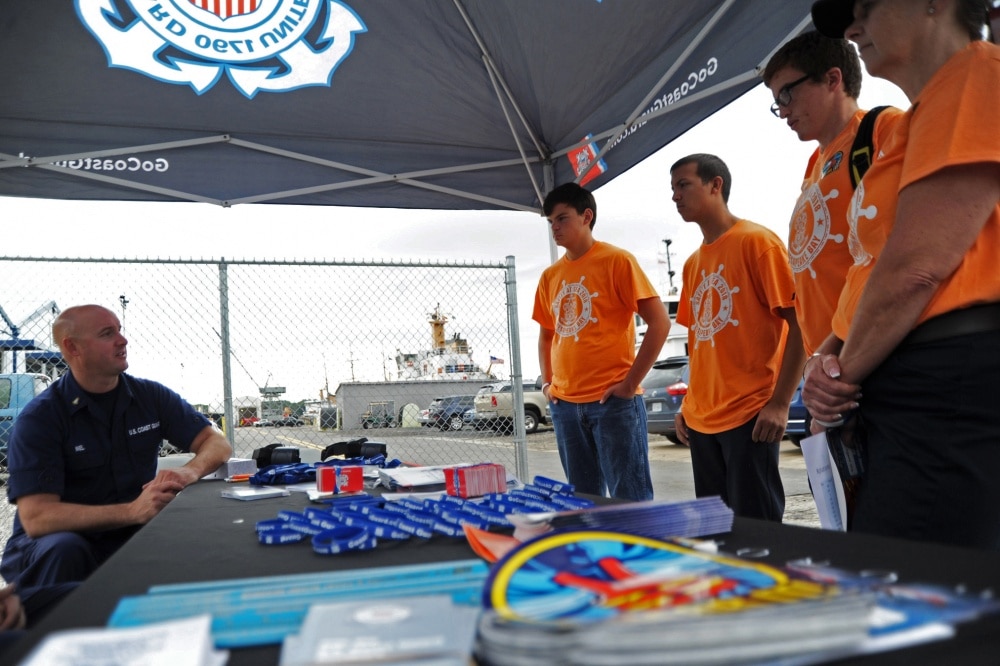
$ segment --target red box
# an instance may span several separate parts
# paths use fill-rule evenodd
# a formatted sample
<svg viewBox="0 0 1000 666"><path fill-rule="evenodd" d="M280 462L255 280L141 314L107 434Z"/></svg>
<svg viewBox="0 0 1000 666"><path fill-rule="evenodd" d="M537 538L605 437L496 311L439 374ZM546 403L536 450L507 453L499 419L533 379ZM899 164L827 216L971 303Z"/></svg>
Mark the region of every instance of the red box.
<svg viewBox="0 0 1000 666"><path fill-rule="evenodd" d="M333 494L359 492L363 490L363 469L358 466L326 466L317 466L316 482L318 491L322 493L335 493Z"/></svg>

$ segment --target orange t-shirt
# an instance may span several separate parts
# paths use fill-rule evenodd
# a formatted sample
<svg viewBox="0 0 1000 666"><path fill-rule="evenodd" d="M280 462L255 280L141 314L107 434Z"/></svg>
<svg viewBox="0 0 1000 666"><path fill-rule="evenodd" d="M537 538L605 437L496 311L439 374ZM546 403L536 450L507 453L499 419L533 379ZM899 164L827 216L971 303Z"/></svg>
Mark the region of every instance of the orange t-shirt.
<svg viewBox="0 0 1000 666"><path fill-rule="evenodd" d="M841 339L846 339L853 316L867 280L895 222L898 196L902 189L948 166L1000 161L1000 135L996 120L1000 115L1000 46L978 40L955 55L936 72L898 124L880 159L875 161L856 191L849 213L849 221L857 236L852 251L855 263L851 268L833 320L833 332ZM998 202L975 241L954 273L942 283L919 318L920 322L947 312L980 303L1000 302L1000 271L996 268L1000 253L1000 206Z"/></svg>
<svg viewBox="0 0 1000 666"><path fill-rule="evenodd" d="M600 399L609 386L623 380L629 371L635 358L635 315L640 300L659 296L631 253L606 243L597 242L581 257L573 261L563 256L542 273L535 295L533 317L543 328L555 331L551 352L551 396L574 403L592 402Z"/></svg>
<svg viewBox="0 0 1000 666"><path fill-rule="evenodd" d="M831 321L849 269L853 262L848 246L848 231L847 211L853 192L850 174L850 150L866 111L859 110L839 135L823 149L817 148L810 159L789 227L789 256L796 286L795 304L797 317L807 354L812 354L831 332ZM902 112L894 108L886 108L877 116L872 135L873 155L877 154Z"/></svg>
<svg viewBox="0 0 1000 666"><path fill-rule="evenodd" d="M794 283L785 246L776 234L756 223L741 220L711 244L702 244L684 264L682 293L678 307L677 322L689 328L690 383L683 405L684 422L697 431L712 434L732 429L749 422L772 397L784 347L787 327L778 310L794 307Z"/></svg>

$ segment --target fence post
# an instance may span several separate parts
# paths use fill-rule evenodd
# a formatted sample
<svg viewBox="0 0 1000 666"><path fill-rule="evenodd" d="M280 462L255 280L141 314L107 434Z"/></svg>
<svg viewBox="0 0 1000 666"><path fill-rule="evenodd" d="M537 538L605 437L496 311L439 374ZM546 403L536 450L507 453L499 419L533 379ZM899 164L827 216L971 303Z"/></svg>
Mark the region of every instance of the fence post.
<svg viewBox="0 0 1000 666"><path fill-rule="evenodd" d="M230 339L229 316L228 266L223 256L219 263L219 273L220 321L223 382L223 390L225 433L231 447L235 450L235 430L238 424L235 418L233 400L231 368L231 350Z"/></svg>
<svg viewBox="0 0 1000 666"><path fill-rule="evenodd" d="M514 256L508 255L506 259L506 277L505 281L507 294L509 338L510 342L512 400L514 405L514 433L515 475L524 483L529 483L526 436L524 417L524 405L520 349L516 275Z"/></svg>

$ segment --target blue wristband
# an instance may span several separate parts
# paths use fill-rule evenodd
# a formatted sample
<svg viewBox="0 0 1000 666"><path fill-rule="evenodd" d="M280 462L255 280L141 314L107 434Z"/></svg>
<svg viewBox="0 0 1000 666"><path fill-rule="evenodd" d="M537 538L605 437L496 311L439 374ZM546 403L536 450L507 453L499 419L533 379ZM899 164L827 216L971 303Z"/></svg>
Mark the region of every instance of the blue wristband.
<svg viewBox="0 0 1000 666"><path fill-rule="evenodd" d="M317 534L312 539L313 550L320 554L337 554L350 551L356 551L372 549L377 545L377 540L366 528L358 526L340 526Z"/></svg>

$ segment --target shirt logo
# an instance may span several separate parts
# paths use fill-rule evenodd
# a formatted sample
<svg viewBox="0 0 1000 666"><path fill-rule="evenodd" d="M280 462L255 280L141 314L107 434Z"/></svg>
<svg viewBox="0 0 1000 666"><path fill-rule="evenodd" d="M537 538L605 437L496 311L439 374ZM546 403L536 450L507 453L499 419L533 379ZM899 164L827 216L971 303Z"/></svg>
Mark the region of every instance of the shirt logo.
<svg viewBox="0 0 1000 666"><path fill-rule="evenodd" d="M87 450L86 449L85 445L81 444L79 444L74 446L74 452L79 453L83 453Z"/></svg>
<svg viewBox="0 0 1000 666"><path fill-rule="evenodd" d="M132 437L152 430L159 429L160 425L160 422L155 422L128 429L128 436Z"/></svg>
<svg viewBox="0 0 1000 666"><path fill-rule="evenodd" d="M794 211L790 227L789 242L789 256L791 267L794 273L800 273L807 270L814 279L817 273L812 267L812 263L830 240L841 244L844 239L842 234L831 234L831 217L826 201L839 197L839 191L834 189L825 197L817 184L813 183L802 193Z"/></svg>
<svg viewBox="0 0 1000 666"><path fill-rule="evenodd" d="M877 214L877 208L873 206L864 207L862 204L865 191L863 179L858 185L848 209L847 217L849 225L848 246L855 265L862 266L866 265L872 261L874 257L866 251L861 242L858 233L859 218L874 219Z"/></svg>
<svg viewBox="0 0 1000 666"><path fill-rule="evenodd" d="M717 272L709 274L702 270L702 279L691 298L692 310L695 315L694 331L696 350L700 342L709 341L715 347L714 336L728 325L739 326L739 321L733 318L733 296L741 290L738 286L731 287L721 273L724 269L724 265L720 264Z"/></svg>
<svg viewBox="0 0 1000 666"><path fill-rule="evenodd" d="M598 320L592 316L592 299L598 297L598 292L591 293L583 284L586 276L581 276L580 281L576 283L568 283L563 281L562 286L553 303L552 307L556 321L555 329L557 334L564 338L572 337L578 342L580 333L589 323L596 323Z"/></svg>
<svg viewBox="0 0 1000 666"><path fill-rule="evenodd" d="M822 176L824 177L838 169L843 159L843 151L838 151L826 161L822 169Z"/></svg>
<svg viewBox="0 0 1000 666"><path fill-rule="evenodd" d="M356 34L366 32L367 28L350 7L337 0L76 0L77 12L82 22L106 50L109 66L133 70L165 83L190 86L199 96L210 89L225 75L244 96L252 99L259 91L282 92L310 86L330 86L334 71L353 49Z"/></svg>

